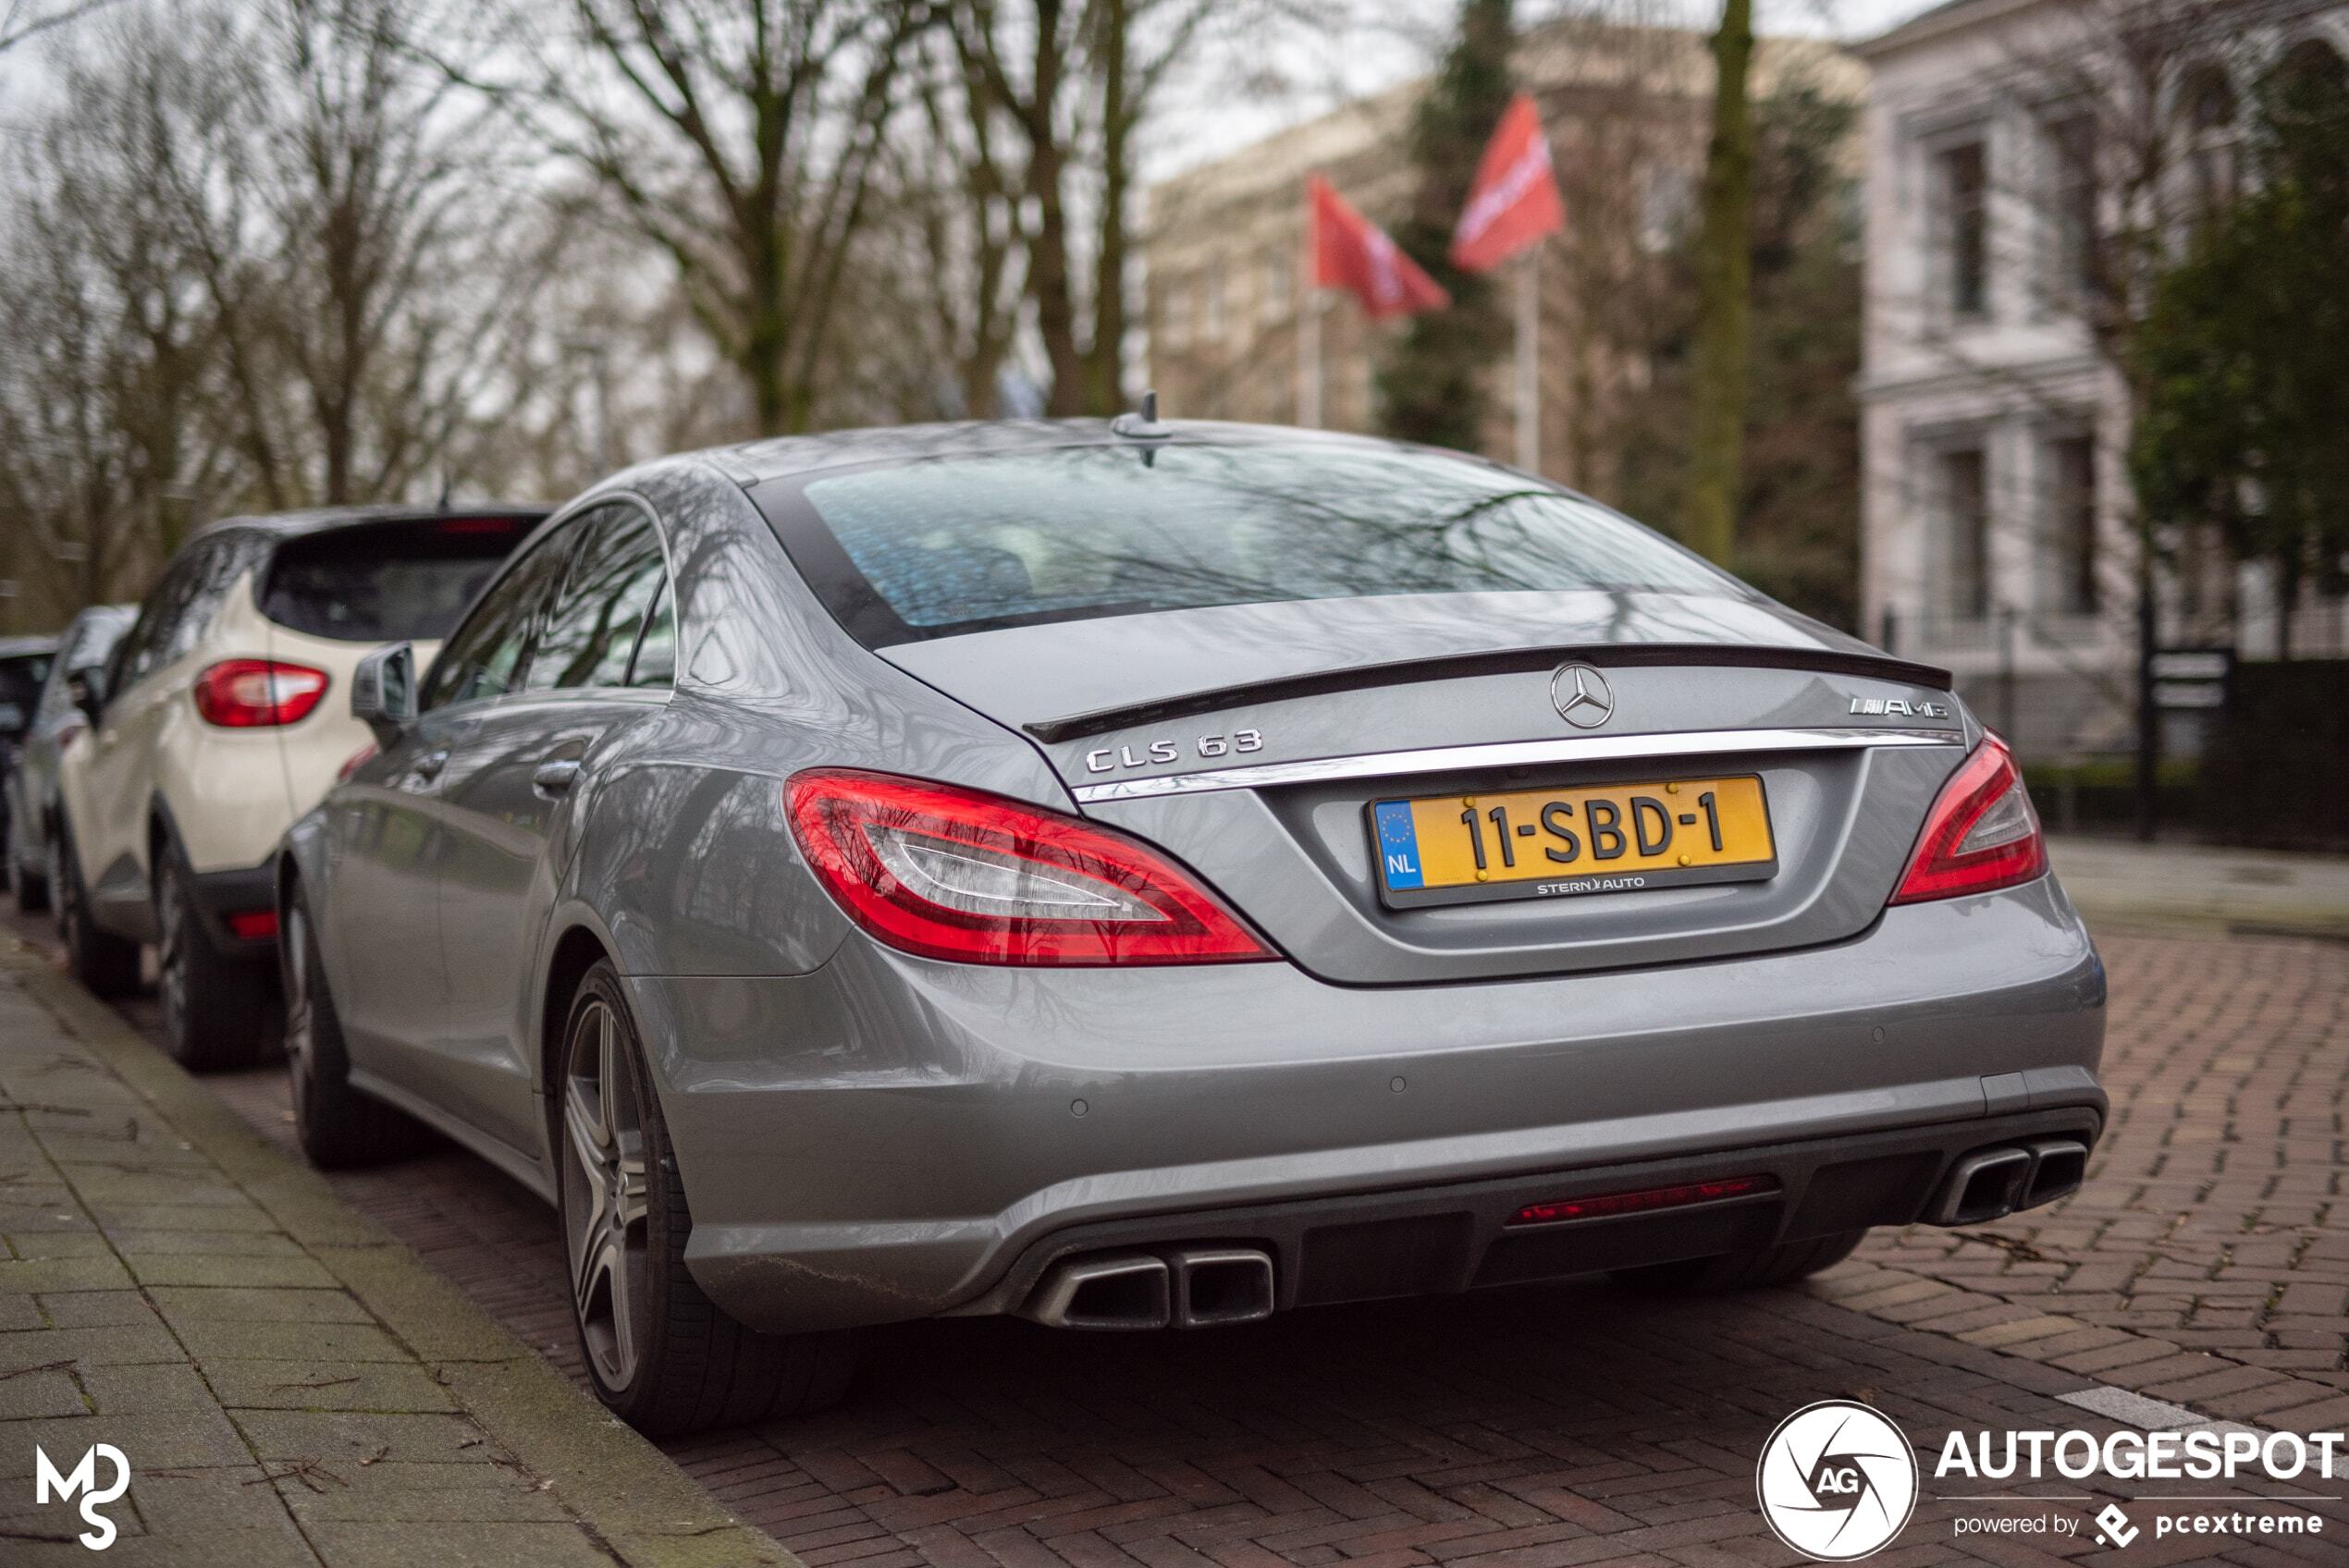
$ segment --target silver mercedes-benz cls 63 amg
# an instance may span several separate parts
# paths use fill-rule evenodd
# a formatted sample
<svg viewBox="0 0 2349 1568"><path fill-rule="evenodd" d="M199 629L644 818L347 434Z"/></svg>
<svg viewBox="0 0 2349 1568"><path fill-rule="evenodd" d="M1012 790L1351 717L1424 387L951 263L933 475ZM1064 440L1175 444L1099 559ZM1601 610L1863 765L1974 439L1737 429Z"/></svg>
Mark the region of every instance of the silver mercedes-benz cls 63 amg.
<svg viewBox="0 0 2349 1568"><path fill-rule="evenodd" d="M814 1407L842 1388L855 1328L940 1315L1015 1314L1071 1329L1201 1329L1331 1303L1606 1272L1648 1286L1711 1291L1791 1280L1838 1261L1871 1225L1978 1223L2072 1191L2102 1125L2103 967L2059 885L2012 757L1952 693L1950 679L1802 618L1602 505L1475 458L1318 432L1129 420L912 428L780 440L645 463L601 484L540 527L487 587L425 671L401 645L370 655L348 698L378 737L277 857L294 1103L303 1145L322 1166L386 1157L427 1122L511 1172L559 1207L586 1365L614 1411L666 1432Z"/></svg>

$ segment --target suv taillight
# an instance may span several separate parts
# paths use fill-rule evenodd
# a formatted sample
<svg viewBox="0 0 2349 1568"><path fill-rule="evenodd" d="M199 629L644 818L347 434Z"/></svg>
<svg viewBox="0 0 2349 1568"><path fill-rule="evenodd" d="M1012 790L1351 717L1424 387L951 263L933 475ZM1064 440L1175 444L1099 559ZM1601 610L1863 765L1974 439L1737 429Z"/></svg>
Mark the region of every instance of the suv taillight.
<svg viewBox="0 0 2349 1568"><path fill-rule="evenodd" d="M1262 960L1274 955L1187 874L1149 847L1085 821L976 791L872 772L811 769L786 781L786 802L794 836L818 877L861 927L890 947L922 956L972 962L1020 965L1168 964Z"/></svg>
<svg viewBox="0 0 2349 1568"><path fill-rule="evenodd" d="M232 659L216 663L203 670L194 682L193 698L200 716L213 725L228 728L274 727L297 723L316 708L327 690L330 679L325 671L294 664L262 659Z"/></svg>
<svg viewBox="0 0 2349 1568"><path fill-rule="evenodd" d="M2048 869L2047 851L2041 828L2009 747L1997 736L1988 734L1940 790L1891 903L1912 903L2000 889L2035 879Z"/></svg>

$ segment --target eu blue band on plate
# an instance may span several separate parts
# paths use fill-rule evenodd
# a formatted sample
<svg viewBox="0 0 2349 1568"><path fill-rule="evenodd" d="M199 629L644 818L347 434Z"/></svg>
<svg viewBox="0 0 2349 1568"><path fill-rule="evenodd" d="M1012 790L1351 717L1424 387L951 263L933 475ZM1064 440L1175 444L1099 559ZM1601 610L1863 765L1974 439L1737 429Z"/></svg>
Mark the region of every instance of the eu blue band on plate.
<svg viewBox="0 0 2349 1568"><path fill-rule="evenodd" d="M1385 802L1375 806L1375 820L1385 885L1391 889L1419 888L1424 884L1411 809L1407 802Z"/></svg>

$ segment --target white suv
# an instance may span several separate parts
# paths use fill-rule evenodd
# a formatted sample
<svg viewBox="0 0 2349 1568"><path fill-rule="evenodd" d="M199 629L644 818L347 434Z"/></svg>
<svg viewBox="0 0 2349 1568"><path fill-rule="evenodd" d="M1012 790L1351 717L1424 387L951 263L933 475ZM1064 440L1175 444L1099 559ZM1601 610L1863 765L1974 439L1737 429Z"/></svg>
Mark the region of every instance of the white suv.
<svg viewBox="0 0 2349 1568"><path fill-rule="evenodd" d="M201 533L176 555L105 665L68 672L68 688L92 722L59 759L58 901L74 974L95 993L120 994L139 983L141 942L155 943L165 1043L184 1065L221 1067L250 1060L262 1039L273 993L277 924L271 867L279 838L371 741L369 729L347 712L350 672L368 652L386 642L414 641L423 652L452 626L498 564L546 514L542 508L505 507L449 511L346 508L224 521Z"/></svg>

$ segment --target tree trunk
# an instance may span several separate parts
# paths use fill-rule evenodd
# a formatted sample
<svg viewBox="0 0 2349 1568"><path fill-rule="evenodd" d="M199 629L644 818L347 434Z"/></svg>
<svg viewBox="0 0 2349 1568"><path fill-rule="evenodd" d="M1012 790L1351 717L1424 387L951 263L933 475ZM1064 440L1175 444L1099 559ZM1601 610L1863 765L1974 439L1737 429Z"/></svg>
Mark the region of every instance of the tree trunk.
<svg viewBox="0 0 2349 1568"><path fill-rule="evenodd" d="M1700 296L1693 359L1694 384L1686 542L1717 564L1729 565L1734 552L1749 369L1751 298L1750 288L1753 148L1748 93L1748 69L1753 48L1752 0L1725 0L1720 27L1712 43L1716 72L1714 122L1704 178L1703 222L1697 259Z"/></svg>
<svg viewBox="0 0 2349 1568"><path fill-rule="evenodd" d="M1123 408L1123 349L1126 321L1125 301L1132 119L1127 89L1127 0L1103 0L1101 52L1103 179L1096 252L1093 307L1094 325L1087 358L1086 412L1108 416Z"/></svg>

